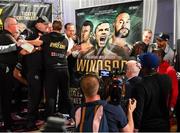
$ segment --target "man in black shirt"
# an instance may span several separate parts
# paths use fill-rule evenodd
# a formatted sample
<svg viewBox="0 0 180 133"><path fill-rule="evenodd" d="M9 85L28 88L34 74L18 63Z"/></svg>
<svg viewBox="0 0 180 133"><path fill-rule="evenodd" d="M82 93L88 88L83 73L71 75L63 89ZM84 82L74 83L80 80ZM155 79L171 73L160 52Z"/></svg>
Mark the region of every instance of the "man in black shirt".
<svg viewBox="0 0 180 133"><path fill-rule="evenodd" d="M60 21L54 21L53 24L53 31L50 33L41 37L42 42L39 44L42 44L44 61L45 65L45 84L44 82L45 88L47 106L46 110L47 114L47 117L56 113L55 107L56 107L57 90L59 87L59 92L62 100L61 103L62 103L59 108L60 111L61 109L61 113L67 113L71 115L71 111L73 107L72 103L69 97L69 74L68 69L67 54L68 42L66 38L60 32L62 28L62 25Z"/></svg>
<svg viewBox="0 0 180 133"><path fill-rule="evenodd" d="M169 132L169 118L168 99L169 93L171 89L171 81L168 75L161 75L157 73L155 69L157 68L159 64L159 60L157 56L151 53L144 53L139 57L141 64L142 68L140 72L142 77L142 78L141 82L135 85L134 90L134 96L133 96L137 101L137 106L134 112L134 119L135 127L136 131L145 132Z"/></svg>
<svg viewBox="0 0 180 133"><path fill-rule="evenodd" d="M4 22L4 29L2 33L0 35L0 86L1 84L0 91L0 98L2 102L1 106L2 110L2 116L4 121L4 125L5 129L10 129L12 125L12 121L10 113L11 111L11 99L13 83L13 70L16 64L17 58L17 46L15 38L13 36L14 33L18 32L17 22L15 18L13 17L7 17ZM1 132L1 128L0 130Z"/></svg>
<svg viewBox="0 0 180 133"><path fill-rule="evenodd" d="M24 65L25 64L26 75L28 83L28 119L27 128L28 130L32 130L33 128L37 128L35 124L36 119L37 121L38 111L39 105L43 95L42 87L43 83L42 84L43 80L42 76L43 70L42 52L41 50L37 50L37 51L31 53L24 56L23 59L25 61ZM25 30L22 34L26 36L25 40L29 40L29 43L31 43L31 41L36 39L38 38L47 32L47 25L48 21L42 16L43 17L40 17L35 21L34 26L29 30L31 31L25 32L28 30ZM36 50L39 47L35 47Z"/></svg>

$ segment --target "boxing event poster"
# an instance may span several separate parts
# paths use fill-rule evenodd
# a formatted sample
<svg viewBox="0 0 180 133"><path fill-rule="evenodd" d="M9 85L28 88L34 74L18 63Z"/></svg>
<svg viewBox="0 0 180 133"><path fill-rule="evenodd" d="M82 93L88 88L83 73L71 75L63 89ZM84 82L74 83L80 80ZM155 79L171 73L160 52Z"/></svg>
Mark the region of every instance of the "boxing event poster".
<svg viewBox="0 0 180 133"><path fill-rule="evenodd" d="M133 43L141 40L142 32L143 8L143 1L138 1L134 2L123 3L108 5L78 9L75 11L76 15L76 23L77 35L79 38L79 44L82 45L82 50L77 54L77 58L76 71L81 72L97 72L102 69L107 69L105 70L111 71L115 68L121 68L124 64L123 60L127 60L129 58ZM89 41L86 40L82 30L83 24L87 21L92 23L93 27L89 36ZM122 28L120 32L120 27ZM89 24L84 24L87 25Z"/></svg>
<svg viewBox="0 0 180 133"><path fill-rule="evenodd" d="M103 84L102 88L107 88L111 81L113 75L117 75L123 72L125 64L129 58L131 53L132 47L135 42L141 40L142 31L143 11L143 1L137 1L135 2L121 3L101 6L78 9L75 10L76 20L76 24L77 36L76 41L80 46L80 50L77 50L72 54L75 58L74 62L72 61L74 65L73 71L70 72L71 80L71 85L70 94L72 99L75 104L80 104L82 95L78 88L80 79L84 74L93 72L101 77ZM103 92L107 92L107 89Z"/></svg>
<svg viewBox="0 0 180 133"><path fill-rule="evenodd" d="M45 16L50 20L48 21L52 21L52 4L48 3L40 3L16 2L1 1L0 4L0 31L3 27L3 22L5 18L9 16L13 16L17 19L19 23L22 23L26 25L27 26L32 26L33 22L40 16Z"/></svg>

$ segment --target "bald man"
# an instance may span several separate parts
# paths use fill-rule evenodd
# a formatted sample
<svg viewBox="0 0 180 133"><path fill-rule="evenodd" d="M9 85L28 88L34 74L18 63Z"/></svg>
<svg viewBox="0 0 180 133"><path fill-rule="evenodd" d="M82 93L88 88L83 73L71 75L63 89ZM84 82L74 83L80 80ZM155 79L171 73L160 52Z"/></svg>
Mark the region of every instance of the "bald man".
<svg viewBox="0 0 180 133"><path fill-rule="evenodd" d="M128 79L129 80L133 78L138 76L141 68L141 64L134 60L129 60L126 64L126 75Z"/></svg>
<svg viewBox="0 0 180 133"><path fill-rule="evenodd" d="M129 60L126 64L126 71L125 69L127 80L126 79L125 94L125 99L128 99L132 97L132 93L134 92L133 88L134 89L135 84L139 83L141 80L142 79L138 76L141 69L141 64L134 60Z"/></svg>

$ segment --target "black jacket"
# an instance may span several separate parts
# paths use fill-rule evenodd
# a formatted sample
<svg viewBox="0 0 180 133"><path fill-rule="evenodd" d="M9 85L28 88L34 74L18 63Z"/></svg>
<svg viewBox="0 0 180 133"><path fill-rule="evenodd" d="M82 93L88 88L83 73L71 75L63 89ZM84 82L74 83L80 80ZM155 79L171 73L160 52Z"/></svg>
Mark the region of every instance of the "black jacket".
<svg viewBox="0 0 180 133"><path fill-rule="evenodd" d="M171 89L171 82L170 78L167 75L153 74L145 77L143 77L142 82L141 82L135 86L135 92L133 97L137 100L137 106L133 114L134 114L134 118L135 128L140 130L141 131L161 131L161 132L165 131L169 131L169 112L167 104L168 100L169 93Z"/></svg>

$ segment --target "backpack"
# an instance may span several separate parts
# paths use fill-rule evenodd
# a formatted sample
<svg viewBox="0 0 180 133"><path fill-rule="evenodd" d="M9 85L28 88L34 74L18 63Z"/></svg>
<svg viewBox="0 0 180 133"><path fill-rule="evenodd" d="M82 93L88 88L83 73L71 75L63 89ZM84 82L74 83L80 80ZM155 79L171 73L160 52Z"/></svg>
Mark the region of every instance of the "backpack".
<svg viewBox="0 0 180 133"><path fill-rule="evenodd" d="M109 132L108 124L105 112L104 111L104 107L106 106L107 102L105 101L101 101L101 102L96 104L92 107L86 106L79 107L76 111L75 114L76 128L77 132Z"/></svg>

